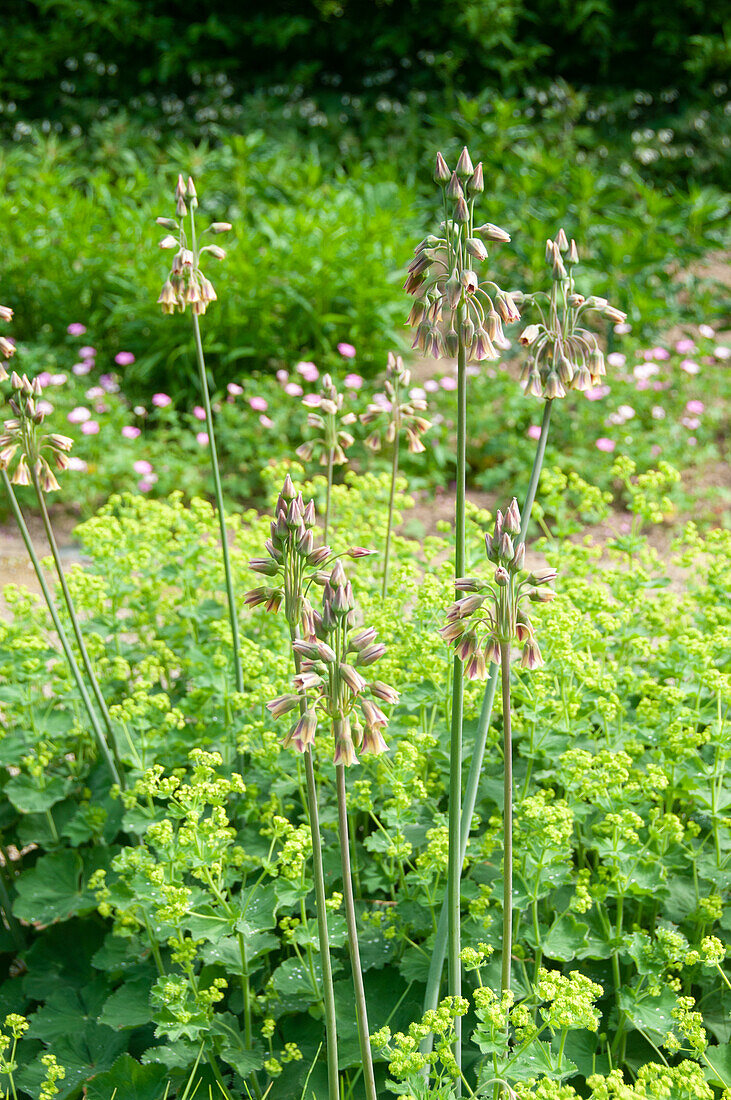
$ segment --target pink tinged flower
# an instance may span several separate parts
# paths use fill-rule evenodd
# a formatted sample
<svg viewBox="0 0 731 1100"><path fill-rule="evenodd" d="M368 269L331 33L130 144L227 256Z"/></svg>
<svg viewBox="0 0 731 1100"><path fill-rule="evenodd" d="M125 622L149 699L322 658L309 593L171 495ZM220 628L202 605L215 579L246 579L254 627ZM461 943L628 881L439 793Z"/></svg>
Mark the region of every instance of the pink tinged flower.
<svg viewBox="0 0 731 1100"><path fill-rule="evenodd" d="M42 371L37 377L39 383L43 389L52 384L52 376L48 371Z"/></svg>
<svg viewBox="0 0 731 1100"><path fill-rule="evenodd" d="M697 444L697 440L695 437L691 436L686 441L688 445L692 446L696 446Z"/></svg>
<svg viewBox="0 0 731 1100"><path fill-rule="evenodd" d="M653 458L657 458L662 452L662 448L656 444L651 447L651 454Z"/></svg>
<svg viewBox="0 0 731 1100"><path fill-rule="evenodd" d="M541 429L539 425L531 425L527 431L527 437L533 440L539 440L541 433Z"/></svg>
<svg viewBox="0 0 731 1100"><path fill-rule="evenodd" d="M701 324L699 327L699 334L704 337L708 339L712 339L715 334L715 330L710 326L706 324Z"/></svg>
<svg viewBox="0 0 731 1100"><path fill-rule="evenodd" d="M345 376L344 383L347 389L359 390L362 386L364 381L362 377L355 373L350 373Z"/></svg>
<svg viewBox="0 0 731 1100"><path fill-rule="evenodd" d="M121 431L122 437L129 439L135 439L139 437L141 433L141 428L131 425L125 425Z"/></svg>
<svg viewBox="0 0 731 1100"><path fill-rule="evenodd" d="M99 433L100 429L99 423L95 420L92 419L85 422L81 425L81 430L84 435L94 435Z"/></svg>
<svg viewBox="0 0 731 1100"><path fill-rule="evenodd" d="M152 488L156 479L155 477L142 478L138 483L138 488L142 493L149 492Z"/></svg>
<svg viewBox="0 0 731 1100"><path fill-rule="evenodd" d="M249 399L249 404L254 411L264 412L268 407L268 403L265 398L258 396L254 396Z"/></svg>
<svg viewBox="0 0 731 1100"><path fill-rule="evenodd" d="M647 362L636 365L633 369L633 374L635 378L643 381L659 373L660 368L653 362Z"/></svg>
<svg viewBox="0 0 731 1100"><path fill-rule="evenodd" d="M621 416L623 420L627 420L631 419L636 415L634 408L628 405L620 405L617 410L618 414Z"/></svg>
<svg viewBox="0 0 731 1100"><path fill-rule="evenodd" d="M700 372L700 368L699 364L692 360L688 359L683 359L680 364L681 369L690 375L695 375Z"/></svg>
<svg viewBox="0 0 731 1100"><path fill-rule="evenodd" d="M44 415L50 415L54 410L53 404L43 398L37 402L36 407L36 411Z"/></svg>
<svg viewBox="0 0 731 1100"><path fill-rule="evenodd" d="M128 351L121 351L115 355L115 363L121 366L129 366L135 362L135 358L134 354Z"/></svg>
<svg viewBox="0 0 731 1100"><path fill-rule="evenodd" d="M297 364L295 369L307 382L315 382L319 376L319 370L313 362L303 361Z"/></svg>
<svg viewBox="0 0 731 1100"><path fill-rule="evenodd" d="M81 424L91 419L91 413L89 409L85 407L76 407L69 412L67 416L68 421L73 424Z"/></svg>
<svg viewBox="0 0 731 1100"><path fill-rule="evenodd" d="M119 392L120 387L114 376L110 374L102 374L99 379L101 387L108 393L114 393Z"/></svg>
<svg viewBox="0 0 731 1100"><path fill-rule="evenodd" d="M93 360L97 353L96 349L91 346L84 346L79 349L78 354L81 359L91 359Z"/></svg>
<svg viewBox="0 0 731 1100"><path fill-rule="evenodd" d="M196 434L196 439L197 443L201 446L207 446L209 443L209 437L208 433L204 431L201 431Z"/></svg>
<svg viewBox="0 0 731 1100"><path fill-rule="evenodd" d="M94 409L97 414L102 415L109 411L109 407L106 403L101 401L97 401L94 405Z"/></svg>
<svg viewBox="0 0 731 1100"><path fill-rule="evenodd" d="M653 419L660 420L666 418L666 411L662 406L656 405L652 407L651 414Z"/></svg>
<svg viewBox="0 0 731 1100"><path fill-rule="evenodd" d="M605 453L610 453L614 451L616 446L614 441L605 437L601 437L596 440L596 448Z"/></svg>
<svg viewBox="0 0 731 1100"><path fill-rule="evenodd" d="M238 396L242 395L244 391L242 386L233 382L227 383L227 392L232 396Z"/></svg>
<svg viewBox="0 0 731 1100"><path fill-rule="evenodd" d="M685 427L690 430L696 430L700 427L701 423L700 419L696 417L682 417L680 423Z"/></svg>
<svg viewBox="0 0 731 1100"><path fill-rule="evenodd" d="M351 343L342 342L337 345L338 351L343 358L352 359L356 357L356 349Z"/></svg>
<svg viewBox="0 0 731 1100"><path fill-rule="evenodd" d="M152 405L158 408L163 408L168 406L173 402L170 396L164 393L155 393L152 397Z"/></svg>
<svg viewBox="0 0 731 1100"><path fill-rule="evenodd" d="M445 376L440 380L440 384L442 388L446 391L453 391L457 389L457 380L450 376Z"/></svg>
<svg viewBox="0 0 731 1100"><path fill-rule="evenodd" d="M84 472L88 470L88 463L83 459L77 456L70 456L67 460L69 469L81 472Z"/></svg>
<svg viewBox="0 0 731 1100"><path fill-rule="evenodd" d="M276 373L276 377L278 381L282 384L286 383L289 377L289 372L283 369L279 369Z"/></svg>
<svg viewBox="0 0 731 1100"><path fill-rule="evenodd" d="M586 400L594 401L602 399L610 393L610 387L605 385L601 385L589 389L585 391Z"/></svg>
<svg viewBox="0 0 731 1100"><path fill-rule="evenodd" d="M630 323L624 322L620 322L614 326L614 332L619 335L623 335L627 334L632 331L632 327Z"/></svg>
<svg viewBox="0 0 731 1100"><path fill-rule="evenodd" d="M72 372L78 376L83 376L89 374L93 365L93 361L87 359L87 361L75 363L72 367Z"/></svg>
<svg viewBox="0 0 731 1100"><path fill-rule="evenodd" d="M302 396L303 392L302 386L295 382L288 382L284 387L284 392L293 397Z"/></svg>
<svg viewBox="0 0 731 1100"><path fill-rule="evenodd" d="M65 384L67 380L67 375L62 373L51 375L50 380L50 384L55 386L59 386Z"/></svg>
<svg viewBox="0 0 731 1100"><path fill-rule="evenodd" d="M195 418L201 421L205 421L206 417L205 409L199 405L193 406L193 414Z"/></svg>
<svg viewBox="0 0 731 1100"><path fill-rule="evenodd" d="M135 414L139 417L147 417L147 412L146 407L138 405L139 406L134 406L133 410Z"/></svg>
<svg viewBox="0 0 731 1100"><path fill-rule="evenodd" d="M724 361L731 358L731 348L724 345L719 345L714 349L714 353L715 358Z"/></svg>
<svg viewBox="0 0 731 1100"><path fill-rule="evenodd" d="M626 363L627 357L623 353L613 352L607 356L607 364L616 368L622 368Z"/></svg>
<svg viewBox="0 0 731 1100"><path fill-rule="evenodd" d="M136 461L133 465L134 472L140 475L150 476L153 472L153 468L151 463L146 460L142 459Z"/></svg>
<svg viewBox="0 0 731 1100"><path fill-rule="evenodd" d="M655 360L664 361L668 360L670 358L670 354L666 348L660 347L656 347L652 349L652 356Z"/></svg>
<svg viewBox="0 0 731 1100"><path fill-rule="evenodd" d="M703 402L699 400L689 400L686 405L686 411L691 414L696 415L700 415L705 411L705 406Z"/></svg>
<svg viewBox="0 0 731 1100"><path fill-rule="evenodd" d="M306 394L303 398L302 404L308 407L315 408L320 406L322 398L317 394Z"/></svg>
<svg viewBox="0 0 731 1100"><path fill-rule="evenodd" d="M85 334L87 330L85 326L81 323L70 323L67 328L67 333L73 336L79 336Z"/></svg>
<svg viewBox="0 0 731 1100"><path fill-rule="evenodd" d="M259 416L259 420L263 427L270 429L274 427L274 423L271 418L263 414Z"/></svg>
<svg viewBox="0 0 731 1100"><path fill-rule="evenodd" d="M695 344L691 339L685 338L676 342L674 350L680 354L689 354L695 351Z"/></svg>
<svg viewBox="0 0 731 1100"><path fill-rule="evenodd" d="M439 388L439 384L435 379L429 379L424 382L424 389L429 393L438 392Z"/></svg>
<svg viewBox="0 0 731 1100"><path fill-rule="evenodd" d="M89 400L93 400L104 396L105 391L100 387L95 386L86 391L85 395Z"/></svg>

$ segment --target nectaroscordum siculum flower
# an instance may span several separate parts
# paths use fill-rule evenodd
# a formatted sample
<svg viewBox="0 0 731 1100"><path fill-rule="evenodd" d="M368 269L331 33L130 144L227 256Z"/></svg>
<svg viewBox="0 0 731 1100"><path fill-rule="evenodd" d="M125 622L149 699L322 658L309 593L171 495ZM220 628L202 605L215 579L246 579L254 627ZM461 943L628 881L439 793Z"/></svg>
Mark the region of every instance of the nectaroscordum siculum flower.
<svg viewBox="0 0 731 1100"><path fill-rule="evenodd" d="M586 313L593 311L601 314L614 323L626 320L626 314L610 305L606 299L595 296L585 297L575 289L574 270L579 260L577 245L573 239L569 242L564 231L560 229L555 239L546 241L546 261L551 271L551 291L528 294L512 291L512 298L523 307L532 307L538 311L540 320L528 325L519 336L520 343L529 349L529 357L523 367L521 381L526 394L550 400L563 397L569 389L584 391L599 383L605 374L604 358L595 336L584 325Z"/></svg>
<svg viewBox="0 0 731 1100"><path fill-rule="evenodd" d="M326 374L321 378L320 393L306 397L303 403L308 410L307 425L322 434L304 442L296 450L296 455L306 463L316 456L320 465L327 468L327 490L324 526L324 539L327 540L330 519L333 472L334 466L347 464L346 450L355 442L352 435L347 429L358 420L354 412L343 412L344 396L337 389L330 375Z"/></svg>
<svg viewBox="0 0 731 1100"><path fill-rule="evenodd" d="M409 453L422 453L425 449L421 437L432 424L422 415L427 408L425 399L412 397L407 393L411 374L404 366L402 358L389 352L388 356L384 394L375 400L360 417L362 423L373 428L365 443L375 452L380 449L384 441L393 447L392 468L382 586L382 596L386 596L387 592L396 480L398 475L399 449L401 432L405 432Z"/></svg>

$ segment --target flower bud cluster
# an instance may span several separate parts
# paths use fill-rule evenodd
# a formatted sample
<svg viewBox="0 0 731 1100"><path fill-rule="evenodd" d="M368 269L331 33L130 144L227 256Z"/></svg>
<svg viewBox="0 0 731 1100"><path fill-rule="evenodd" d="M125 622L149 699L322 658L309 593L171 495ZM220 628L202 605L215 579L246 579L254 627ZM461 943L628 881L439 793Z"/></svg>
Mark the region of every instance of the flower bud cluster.
<svg viewBox="0 0 731 1100"><path fill-rule="evenodd" d="M15 346L12 340L0 335L0 382L6 381L8 377L3 360L7 360L11 358L15 352ZM0 321L7 322L11 321L13 316L12 308L0 305Z"/></svg>
<svg viewBox="0 0 731 1100"><path fill-rule="evenodd" d="M306 426L321 431L321 435L300 445L296 450L296 455L304 461L310 461L315 454L319 454L319 462L321 466L342 465L348 461L345 452L354 442L352 434L344 429L355 423L357 418L354 412L343 412L344 396L336 388L329 373L322 376L320 393L304 399L303 404L309 409Z"/></svg>
<svg viewBox="0 0 731 1100"><path fill-rule="evenodd" d="M402 428L406 433L408 449L410 453L422 453L425 449L421 437L431 426L430 422L420 414L426 411L426 401L422 398L413 398L406 396L406 400L401 400L410 383L410 373L404 366L402 358L389 351L388 356L384 394L367 408L360 418L364 425L379 424L366 440L366 445L374 451L378 451L384 442L393 443ZM385 426L378 423L385 420Z"/></svg>
<svg viewBox="0 0 731 1100"><path fill-rule="evenodd" d="M465 675L471 679L485 679L489 662L500 664L502 644L522 643L521 667L531 669L540 667L543 662L526 606L529 602L550 602L556 594L545 586L556 578L556 571L550 568L529 572L524 569L525 543L515 541L520 534L521 518L517 502L514 497L504 516L498 510L493 535L485 534L487 560L495 566L492 583L475 578L461 578L456 581L456 590L467 593L448 608L446 625L440 629L441 636L454 647L456 655L465 663Z"/></svg>
<svg viewBox="0 0 731 1100"><path fill-rule="evenodd" d="M303 752L314 740L318 722L324 719L332 729L334 740L334 764L347 766L358 763L356 752L379 754L388 749L382 733L389 721L378 703L395 705L400 697L396 691L381 681L367 679L367 670L383 656L386 646L377 642L375 629L367 627L355 630L355 601L351 582L347 579L341 562L337 561L324 582L322 610L311 614L311 630L308 637L293 641L294 648L300 659L300 670L294 678L295 691L272 700L267 707L275 718L300 707L300 716L290 729L284 742Z"/></svg>
<svg viewBox="0 0 731 1100"><path fill-rule="evenodd" d="M490 223L476 226L474 215L475 200L484 189L482 164L473 167L468 150L464 147L454 171L450 171L442 155L438 152L434 177L443 194L444 220L440 227L440 236L429 235L417 247L403 288L416 299L407 322L417 330L412 347L435 357L456 357L460 344L466 349L467 357L477 361L499 359L498 348L508 346L501 325L521 319L518 308L512 296L490 281L481 282L472 263L487 260L488 254L485 242L510 242L510 236L502 229Z"/></svg>
<svg viewBox="0 0 731 1100"><path fill-rule="evenodd" d="M170 273L163 286L157 303L161 305L163 313L170 314L177 310L182 313L189 304L194 314L201 315L205 313L209 303L218 299L214 287L200 269L201 256L206 253L221 261L227 253L215 243L199 247L196 237L194 212L199 204L193 179L189 177L187 182L179 175L175 192L177 220L173 218L157 217L156 223L170 232L160 241L159 247L164 250L175 250ZM230 223L214 222L203 232L221 233L231 229ZM190 216L189 237L185 230L185 218Z"/></svg>
<svg viewBox="0 0 731 1100"><path fill-rule="evenodd" d="M606 372L603 355L595 336L583 326L584 314L589 311L601 313L612 322L626 321L626 314L610 305L606 299L594 296L586 297L576 291L573 272L579 260L578 249L574 240L569 241L561 227L555 239L546 241L546 261L551 270L551 292L522 293L513 291L513 298L522 306L534 306L540 314L540 322L528 324L519 338L521 344L529 349L531 355L523 368L520 379L526 394L550 400L563 397L569 389L584 391L599 383Z"/></svg>
<svg viewBox="0 0 731 1100"><path fill-rule="evenodd" d="M41 429L45 416L38 399L42 396L42 389L37 377L32 383L25 374L21 377L13 370L11 377L12 397L8 400L15 417L4 422L0 440L0 468L9 470L17 453L18 457L11 479L12 484L27 486L36 481L44 492L57 491L60 487L49 462L49 457L57 470L67 469L69 462L66 456L73 445L73 439L56 433L44 434Z"/></svg>

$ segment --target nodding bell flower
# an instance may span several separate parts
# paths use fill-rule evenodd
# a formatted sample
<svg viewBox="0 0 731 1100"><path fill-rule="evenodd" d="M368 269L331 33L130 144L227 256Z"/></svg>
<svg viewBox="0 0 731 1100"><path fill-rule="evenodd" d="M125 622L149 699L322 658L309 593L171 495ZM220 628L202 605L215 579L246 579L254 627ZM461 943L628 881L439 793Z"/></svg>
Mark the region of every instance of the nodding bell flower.
<svg viewBox="0 0 731 1100"><path fill-rule="evenodd" d="M15 346L12 340L0 335L0 382L7 381L8 375L3 360L7 360L11 358L15 352ZM9 307L0 305L0 321L7 322L11 321L13 316L13 310Z"/></svg>
<svg viewBox="0 0 731 1100"><path fill-rule="evenodd" d="M551 291L526 294L516 291L511 296L523 307L534 307L540 315L540 321L528 324L519 337L519 342L529 349L529 357L523 368L520 379L526 395L552 400L564 397L569 389L584 391L600 383L605 373L604 357L594 334L584 327L585 314L590 311L601 313L612 322L626 321L626 314L610 305L606 299L594 296L586 298L575 290L573 270L580 259L575 240L568 241L564 230L560 229L555 239L546 241L546 261L551 270Z"/></svg>
<svg viewBox="0 0 731 1100"><path fill-rule="evenodd" d="M339 465L347 463L346 451L354 442L353 436L344 429L356 422L357 418L354 412L343 413L344 396L337 391L330 374L322 376L320 391L316 398L302 401L308 409L307 426L315 429L323 434L300 445L295 452L303 461L309 461L318 454L320 466Z"/></svg>
<svg viewBox="0 0 731 1100"><path fill-rule="evenodd" d="M432 425L422 414L426 409L426 401L421 398L411 398L407 392L410 380L410 373L404 366L402 358L389 351L387 361L385 391L380 400L370 404L360 418L364 425L378 424L365 442L374 452L380 449L384 440L389 443L394 443L402 428L406 434L408 450L412 453L422 453L425 449L421 437Z"/></svg>
<svg viewBox="0 0 731 1100"><path fill-rule="evenodd" d="M311 635L294 642L295 651L300 655L302 671L293 678L297 696L286 695L272 701L268 707L275 717L285 713L299 703L300 716L291 727L283 743L303 752L314 738L317 724L324 722L332 729L334 744L333 760L336 765L350 766L359 763L357 753L380 754L388 749L383 736L388 720L378 702L394 706L399 700L398 692L381 681L367 679L371 668L385 652L385 647L376 641L374 628L355 628L355 601L351 582L347 579L342 563L339 559L326 574L321 612L312 612L310 617Z"/></svg>
<svg viewBox="0 0 731 1100"><path fill-rule="evenodd" d="M73 446L73 440L66 436L54 433L44 433L41 428L46 415L39 406L39 399L42 395L42 388L37 378L32 383L25 374L21 377L14 370L10 378L13 395L8 401L14 417L6 421L0 434L0 468L10 470L17 454L17 463L10 479L13 484L27 486L36 483L39 490L47 493L57 491L60 487L51 466L51 461L57 470L65 470L69 464L66 456Z"/></svg>
<svg viewBox="0 0 731 1100"><path fill-rule="evenodd" d="M499 349L508 346L502 326L520 319L516 301L491 281L481 281L473 265L484 262L488 255L485 242L510 242L509 233L490 223L475 225L474 208L477 197L484 189L482 165L473 166L468 151L464 148L454 171L450 171L440 152L437 157L434 179L442 191L444 216L438 235L429 235L417 247L403 288L416 299L407 321L416 331L413 347L432 357L456 357L461 343L466 350L467 357L477 361L499 359Z"/></svg>
<svg viewBox="0 0 731 1100"><path fill-rule="evenodd" d="M540 667L543 661L526 608L530 602L550 602L556 593L545 587L557 577L556 570L546 568L529 572L524 568L525 544L520 541L516 546L514 539L520 535L521 519L517 501L514 497L505 514L498 510L493 534L485 533L486 558L494 568L492 583L473 577L459 579L456 583L457 590L466 593L448 608L445 626L438 631L464 664L467 678L484 680L488 663L500 664L502 645L523 644L521 667L532 669Z"/></svg>
<svg viewBox="0 0 731 1100"><path fill-rule="evenodd" d="M169 275L162 287L157 303L161 305L163 313L170 314L177 310L182 313L188 304L196 315L204 314L209 304L218 298L213 285L200 269L201 258L206 253L218 260L224 260L226 252L217 244L205 244L201 246L196 235L195 214L198 204L197 194L193 180L189 176L187 182L179 174L175 192L177 218L158 217L155 222L168 232L158 244L162 250L175 250ZM218 234L232 229L231 223L215 221L202 232Z"/></svg>

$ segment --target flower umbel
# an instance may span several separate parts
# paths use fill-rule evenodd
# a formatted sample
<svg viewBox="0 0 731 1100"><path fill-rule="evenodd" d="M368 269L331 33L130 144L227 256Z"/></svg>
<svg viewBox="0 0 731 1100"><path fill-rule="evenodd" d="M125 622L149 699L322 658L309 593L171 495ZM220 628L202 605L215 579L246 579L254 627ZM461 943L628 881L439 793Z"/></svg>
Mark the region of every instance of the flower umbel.
<svg viewBox="0 0 731 1100"><path fill-rule="evenodd" d="M156 301L162 306L163 313L170 314L177 310L182 313L189 304L192 312L199 315L204 314L209 304L217 299L214 287L200 269L201 258L205 252L222 261L227 253L216 244L207 244L201 247L196 238L194 211L199 206L194 181L189 176L187 183L179 174L175 192L177 218L157 217L156 223L170 232L160 241L159 247L164 250L175 249L171 270ZM223 222L213 222L203 232L217 234L231 229L231 224Z"/></svg>
<svg viewBox="0 0 731 1100"><path fill-rule="evenodd" d="M15 344L9 339L0 335L0 382L7 380L8 376L3 360L7 360L11 358L15 352ZM13 310L9 307L0 305L0 321L7 322L11 321L13 316Z"/></svg>
<svg viewBox="0 0 731 1100"><path fill-rule="evenodd" d="M464 663L466 677L473 679L485 679L488 663L500 664L500 644L523 643L521 667L531 669L540 667L543 662L526 606L529 602L548 602L554 598L554 591L544 587L556 578L556 571L550 568L529 572L524 569L525 543L514 545L513 539L520 534L521 519L517 502L514 497L504 516L498 509L493 536L485 534L487 558L495 567L492 583L475 578L461 578L456 581L455 587L466 594L451 605L447 612L447 624L440 629L441 636L453 646L457 655Z"/></svg>
<svg viewBox="0 0 731 1100"><path fill-rule="evenodd" d="M422 453L425 449L421 437L432 425L421 413L426 412L426 401L422 398L412 398L405 392L410 382L410 373L404 366L402 358L389 351L383 395L379 395L374 403L370 404L360 418L364 425L376 424L375 428L365 442L374 451L379 450L384 442L392 444L402 429L406 433L408 449L411 453Z"/></svg>
<svg viewBox="0 0 731 1100"><path fill-rule="evenodd" d="M319 455L320 466L347 464L346 449L354 444L353 436L344 429L356 422L357 416L352 412L343 413L344 396L337 391L330 374L322 376L320 393L302 402L308 409L307 426L317 430L323 434L300 445L295 452L303 461L310 461L314 455Z"/></svg>
<svg viewBox="0 0 731 1100"><path fill-rule="evenodd" d="M8 401L15 416L4 423L0 439L0 468L9 470L16 456L17 460L11 481L15 485L30 485L35 475L43 492L57 491L60 487L49 462L49 457L58 471L66 469L69 463L67 455L73 445L73 440L66 436L54 433L46 434L40 430L46 416L38 402L43 390L37 378L31 383L26 375L20 376L14 371L11 376L13 395Z"/></svg>
<svg viewBox="0 0 731 1100"><path fill-rule="evenodd" d="M588 311L601 312L609 321L624 322L627 315L610 305L606 299L594 296L586 297L576 291L573 272L579 260L578 250L574 240L568 241L564 230L560 229L555 239L546 241L546 261L551 269L551 291L526 294L516 291L512 292L513 299L523 306L534 306L540 314L540 321L527 325L520 337L520 343L529 349L529 357L521 372L521 382L527 395L548 399L563 398L569 388L584 391L598 384L606 373L603 354L594 335L582 325Z"/></svg>
<svg viewBox="0 0 731 1100"><path fill-rule="evenodd" d="M513 297L491 281L481 282L471 262L483 262L488 256L485 242L510 242L510 235L493 224L475 225L474 209L477 196L484 190L482 163L474 169L466 147L462 152L454 172L450 172L442 155L438 153L434 178L443 191L444 219L440 226L440 236L429 235L417 246L404 289L416 298L407 322L417 329L413 347L435 357L457 357L460 336L468 357L477 361L499 359L497 347L506 346L502 324L520 320L520 315Z"/></svg>

